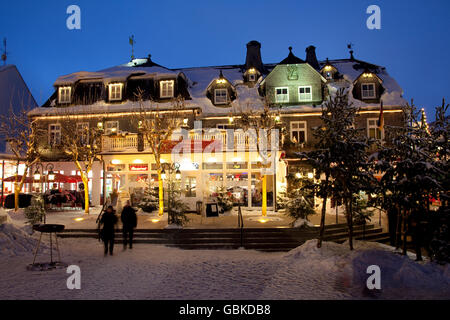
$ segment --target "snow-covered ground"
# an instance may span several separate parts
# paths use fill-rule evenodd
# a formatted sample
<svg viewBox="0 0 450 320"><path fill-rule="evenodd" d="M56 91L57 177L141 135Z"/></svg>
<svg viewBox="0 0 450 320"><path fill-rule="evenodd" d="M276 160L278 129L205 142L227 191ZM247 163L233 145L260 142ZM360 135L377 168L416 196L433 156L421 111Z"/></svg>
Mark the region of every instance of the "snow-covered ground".
<svg viewBox="0 0 450 320"><path fill-rule="evenodd" d="M31 237L18 225L10 221L0 227L0 299L217 299L395 299L450 299L450 268L427 263L418 264L408 257L394 253L391 247L375 243L356 242L356 250L350 252L346 244L340 245L326 241L321 249L316 249L316 241L312 240L287 253L265 253L247 250L188 251L156 245L138 244L131 250L122 251L122 246L116 246L115 256L103 256L101 243L94 239L60 239L62 258L65 263L77 265L81 268L81 290L68 290L66 284L68 276L65 269L46 271L27 271L26 267L32 260L32 251L36 241L36 235ZM366 272L367 267L374 264L381 268L381 291L376 293L365 289L366 280L369 276ZM48 261L48 245L38 257L39 262Z"/></svg>

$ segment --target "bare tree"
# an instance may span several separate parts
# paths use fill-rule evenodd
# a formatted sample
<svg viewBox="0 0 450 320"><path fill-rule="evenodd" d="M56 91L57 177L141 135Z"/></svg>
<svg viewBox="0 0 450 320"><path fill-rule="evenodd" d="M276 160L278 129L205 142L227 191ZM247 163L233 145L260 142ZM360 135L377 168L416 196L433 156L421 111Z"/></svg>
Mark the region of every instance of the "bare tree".
<svg viewBox="0 0 450 320"><path fill-rule="evenodd" d="M137 122L138 131L143 143L149 147L154 157L158 174L159 190L159 215L162 216L164 208L163 189L163 182L161 176L162 169L161 162L161 155L168 152L168 141L171 140L172 135L176 129L180 128L183 122L180 112L184 107L184 100L181 98L177 98L173 100L170 110L161 111L158 107L154 108L146 108L143 104L143 99L142 92L138 90L136 94L139 105L139 110L136 115L132 117L132 121Z"/></svg>
<svg viewBox="0 0 450 320"><path fill-rule="evenodd" d="M263 110L256 110L249 107L240 110L237 116L236 125L252 136L255 146L249 146L249 148L255 148L261 160L259 164L261 169L262 189L262 216L267 216L267 178L266 169L268 165L272 165L269 160L271 157L271 153L277 150L269 150L269 145L274 145L275 141L272 141L272 132L278 125L280 121L279 111L270 109L269 105L266 101Z"/></svg>
<svg viewBox="0 0 450 320"><path fill-rule="evenodd" d="M11 108L8 114L4 115L0 115L0 135L8 145L9 149L12 153L16 162L16 169L14 186L15 202L15 211L17 211L19 207L19 194L22 189L25 182L28 171L33 165L39 161L40 157L36 147L36 142L43 133L36 125L35 120L30 119L28 116L28 110L22 110L16 113ZM20 178L18 172L21 161L25 166L24 173Z"/></svg>
<svg viewBox="0 0 450 320"><path fill-rule="evenodd" d="M99 159L101 151L101 137L103 132L101 128L94 126L83 125L77 122L75 117L70 115L65 115L61 121L61 149L74 163L80 174L84 187L85 214L89 214L89 180L88 176L92 169L94 162Z"/></svg>

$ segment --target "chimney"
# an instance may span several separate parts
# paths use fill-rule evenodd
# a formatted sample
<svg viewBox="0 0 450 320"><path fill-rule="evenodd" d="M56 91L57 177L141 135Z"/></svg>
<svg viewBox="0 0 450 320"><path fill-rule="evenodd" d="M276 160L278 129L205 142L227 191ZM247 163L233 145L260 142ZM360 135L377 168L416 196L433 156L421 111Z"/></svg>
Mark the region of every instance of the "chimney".
<svg viewBox="0 0 450 320"><path fill-rule="evenodd" d="M317 70L321 69L320 68L316 55L315 51L315 47L312 45L311 45L307 47L305 51L306 51L306 62L311 65L311 66Z"/></svg>
<svg viewBox="0 0 450 320"><path fill-rule="evenodd" d="M247 70L251 68L256 68L259 72L263 73L264 69L263 63L262 62L261 55L260 51L261 45L258 41L254 40L251 41L246 44L247 48L246 59L245 65L245 69Z"/></svg>

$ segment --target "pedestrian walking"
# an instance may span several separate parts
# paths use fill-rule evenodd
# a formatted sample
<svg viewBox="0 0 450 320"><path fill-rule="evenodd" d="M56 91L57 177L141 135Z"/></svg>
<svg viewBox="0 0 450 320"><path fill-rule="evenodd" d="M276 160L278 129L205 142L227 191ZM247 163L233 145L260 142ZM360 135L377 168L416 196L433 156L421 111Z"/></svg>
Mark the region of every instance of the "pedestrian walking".
<svg viewBox="0 0 450 320"><path fill-rule="evenodd" d="M100 236L104 244L104 253L105 257L108 253L113 256L114 243L115 237L115 227L118 220L115 214L115 212L112 206L108 206L108 207L103 215L100 220L100 226L104 225L102 229L101 227Z"/></svg>
<svg viewBox="0 0 450 320"><path fill-rule="evenodd" d="M134 228L136 228L137 224L137 218L135 209L131 207L130 202L128 199L122 211L121 215L121 219L123 227L123 245L124 251L127 247L127 244L129 244L129 248L132 249L133 243L133 238Z"/></svg>

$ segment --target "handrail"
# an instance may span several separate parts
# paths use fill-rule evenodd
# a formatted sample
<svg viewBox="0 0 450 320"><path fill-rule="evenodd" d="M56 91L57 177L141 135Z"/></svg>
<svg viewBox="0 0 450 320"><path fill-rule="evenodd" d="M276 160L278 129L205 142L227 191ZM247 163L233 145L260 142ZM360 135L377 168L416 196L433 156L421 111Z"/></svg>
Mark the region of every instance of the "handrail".
<svg viewBox="0 0 450 320"><path fill-rule="evenodd" d="M243 247L243 231L244 225L243 218L241 210L241 206L239 202L238 209L238 227L240 230L240 247Z"/></svg>
<svg viewBox="0 0 450 320"><path fill-rule="evenodd" d="M105 211L108 204L105 200L105 203L104 203L100 212L96 220L96 224L98 224L101 218Z"/></svg>

